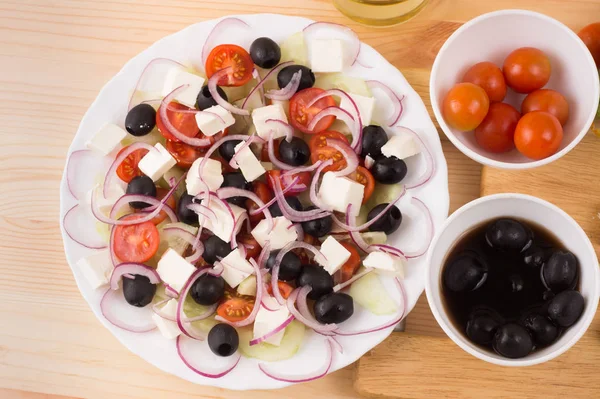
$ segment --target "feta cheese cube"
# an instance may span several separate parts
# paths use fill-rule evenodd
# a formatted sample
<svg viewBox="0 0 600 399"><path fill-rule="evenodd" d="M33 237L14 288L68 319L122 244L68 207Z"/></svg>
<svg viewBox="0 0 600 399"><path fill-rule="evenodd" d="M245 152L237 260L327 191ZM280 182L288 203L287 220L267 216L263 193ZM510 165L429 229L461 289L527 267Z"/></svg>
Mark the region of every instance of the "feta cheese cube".
<svg viewBox="0 0 600 399"><path fill-rule="evenodd" d="M202 157L194 161L190 168L186 177L186 186L188 194L195 196L203 192L207 185L210 191L215 191L220 187L224 180L222 172L222 164L217 160L209 158L205 164L202 171L202 177L199 173L199 168L200 164L204 158ZM203 179L206 184L201 183Z"/></svg>
<svg viewBox="0 0 600 399"><path fill-rule="evenodd" d="M203 216L199 216L199 222L204 223L204 227L209 230L215 235L227 243L231 242L231 235L235 225L246 212L245 209L233 204L229 204L229 209L225 208L220 201L212 200L208 208L216 215L217 225L213 225L209 218L203 222ZM233 218L231 217L233 212Z"/></svg>
<svg viewBox="0 0 600 399"><path fill-rule="evenodd" d="M235 159L245 179L249 182L253 181L264 174L266 171L259 160L256 157L248 145L244 147L245 144L242 140L234 149L236 154L239 152Z"/></svg>
<svg viewBox="0 0 600 399"><path fill-rule="evenodd" d="M352 214L358 215L361 206L364 193L364 186L346 177L337 177L334 172L326 172L322 180L318 194L320 199L334 210L339 212L346 213L348 205L352 203Z"/></svg>
<svg viewBox="0 0 600 399"><path fill-rule="evenodd" d="M328 236L326 240L321 244L321 248L320 250L326 259L322 266L332 275L339 270L346 261L350 258L351 254L347 249L343 246L332 236Z"/></svg>
<svg viewBox="0 0 600 399"><path fill-rule="evenodd" d="M196 271L196 267L187 261L175 251L173 249L169 248L163 255L158 262L157 271L162 281L178 292L180 292L183 287L191 275Z"/></svg>
<svg viewBox="0 0 600 399"><path fill-rule="evenodd" d="M220 105L216 105L203 110L211 114L201 113L197 113L195 116L196 123L198 127L205 136L213 136L222 131L226 128L235 124L235 119L232 114Z"/></svg>
<svg viewBox="0 0 600 399"><path fill-rule="evenodd" d="M422 151L419 145L411 135L407 134L400 134L398 135L394 135L390 137L387 143L381 148L382 154L388 157L394 156L399 159L404 159L418 154Z"/></svg>
<svg viewBox="0 0 600 399"><path fill-rule="evenodd" d="M285 130L278 124L274 124L266 123L266 121L270 119L281 120L287 124L288 120L283 108L280 104L274 104L268 106L257 108L252 111L252 119L258 135L263 139L268 140L272 130L274 139L285 136Z"/></svg>
<svg viewBox="0 0 600 399"><path fill-rule="evenodd" d="M296 240L297 238L297 232L293 225L293 223L283 216L273 218L274 225L272 230L268 231L268 221L263 220L251 231L251 235L254 237L261 247L264 247L266 242L269 241L271 250L275 250L283 248L287 244Z"/></svg>
<svg viewBox="0 0 600 399"><path fill-rule="evenodd" d="M289 100L271 100L271 105L277 105L282 107L287 118L289 119Z"/></svg>
<svg viewBox="0 0 600 399"><path fill-rule="evenodd" d="M101 128L94 135L90 140L86 142L86 148L97 151L105 155L107 155L117 148L122 140L127 136L127 132L123 129L116 125L111 123L107 123Z"/></svg>
<svg viewBox="0 0 600 399"><path fill-rule="evenodd" d="M237 248L236 248L220 261L224 268L222 275L223 278L231 288L235 288L244 280L254 272L254 269Z"/></svg>
<svg viewBox="0 0 600 399"><path fill-rule="evenodd" d="M274 298L267 297L263 299L269 308L270 309L277 309L273 311L267 310L265 307L261 306L256 316L253 329L253 338L259 338L274 330L285 322L289 318L290 314L286 306L280 306ZM279 346L286 330L284 328L283 330L264 341L272 345Z"/></svg>
<svg viewBox="0 0 600 399"><path fill-rule="evenodd" d="M365 126L370 125L373 116L373 112L375 108L375 101L376 101L374 97L367 97L355 94L348 94L355 103L358 108L361 118L362 124ZM353 104L345 97L343 96L339 107L347 111L352 115L354 115L355 111Z"/></svg>
<svg viewBox="0 0 600 399"><path fill-rule="evenodd" d="M399 258L391 255L380 251L376 251L369 254L363 261L363 265L368 268L372 268L382 272L388 274L395 276L404 277L404 262Z"/></svg>
<svg viewBox="0 0 600 399"><path fill-rule="evenodd" d="M80 203L84 205L89 206L91 202L92 197L95 190L99 190L96 196L96 202L99 208L103 213L108 215L116 201L122 196L125 195L125 190L119 185L114 185L109 191L109 196L105 198L100 187L95 187L89 190L81 201Z"/></svg>
<svg viewBox="0 0 600 399"><path fill-rule="evenodd" d="M181 331L178 326L176 322L166 319L155 313L151 316L159 330L165 338L170 339L174 339L180 335ZM177 299L171 299L160 309L163 314L170 317L175 318L177 315Z"/></svg>
<svg viewBox="0 0 600 399"><path fill-rule="evenodd" d="M151 178L155 182L161 178L169 169L176 165L176 161L166 149L159 142L154 147L159 151L149 151L140 161L138 165L139 169L147 176Z"/></svg>
<svg viewBox="0 0 600 399"><path fill-rule="evenodd" d="M189 85L189 87L183 89L173 98L180 103L190 108L194 108L196 103L197 97L204 83L205 79L199 76L176 67L174 67L167 73L163 88L163 96L167 95L177 88L183 85Z"/></svg>
<svg viewBox="0 0 600 399"><path fill-rule="evenodd" d="M344 52L343 43L341 40L333 39L316 39L311 42L310 51L310 56L311 68L313 72L319 73L342 72L344 65Z"/></svg>
<svg viewBox="0 0 600 399"><path fill-rule="evenodd" d="M96 289L109 283L110 277L114 268L111 259L109 249L96 251L92 254L77 261L77 265L85 278L93 289Z"/></svg>

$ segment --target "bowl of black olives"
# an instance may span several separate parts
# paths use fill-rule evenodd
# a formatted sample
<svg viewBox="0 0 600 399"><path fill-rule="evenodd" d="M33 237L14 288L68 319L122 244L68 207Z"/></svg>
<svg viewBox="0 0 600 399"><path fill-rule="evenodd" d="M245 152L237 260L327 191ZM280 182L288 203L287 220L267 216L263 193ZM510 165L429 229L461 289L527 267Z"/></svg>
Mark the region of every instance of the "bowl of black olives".
<svg viewBox="0 0 600 399"><path fill-rule="evenodd" d="M525 366L537 364L553 359L566 351L578 341L592 322L598 305L600 286L600 274L597 257L589 238L575 220L555 205L535 197L519 194L499 194L481 198L462 207L449 217L432 242L427 262L429 268L426 283L426 293L430 307L437 321L449 337L464 350L481 359L495 364L509 366Z"/></svg>

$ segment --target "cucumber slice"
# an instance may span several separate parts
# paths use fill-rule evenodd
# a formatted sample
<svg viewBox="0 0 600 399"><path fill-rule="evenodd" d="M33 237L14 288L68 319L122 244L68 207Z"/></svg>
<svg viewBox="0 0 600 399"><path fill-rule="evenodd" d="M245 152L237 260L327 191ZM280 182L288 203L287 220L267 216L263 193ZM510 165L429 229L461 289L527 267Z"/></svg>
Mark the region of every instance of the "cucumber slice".
<svg viewBox="0 0 600 399"><path fill-rule="evenodd" d="M239 337L239 349L245 356L265 361L279 361L289 359L297 353L301 346L304 338L305 328L300 322L294 319L286 328L280 346L275 346L264 342L250 347L249 343L253 338L253 331L251 327L246 327L238 329Z"/></svg>
<svg viewBox="0 0 600 399"><path fill-rule="evenodd" d="M183 306L183 310L186 316L191 318L197 316L201 315L205 313L208 307L198 304L188 295L185 300ZM193 327L203 332L207 333L219 322L214 319L214 316L209 317L209 318L191 323Z"/></svg>
<svg viewBox="0 0 600 399"><path fill-rule="evenodd" d="M376 231L378 232L368 232L360 233L363 239L367 245L384 245L387 241L387 235L383 232ZM344 234L339 237L336 234L335 238L339 241L351 241L349 234ZM323 237L323 238L319 240L323 240L327 237Z"/></svg>
<svg viewBox="0 0 600 399"><path fill-rule="evenodd" d="M304 38L303 32L300 31L290 36L286 39L280 44L281 54L281 62L292 61L296 63L301 65L308 66L308 59L307 50Z"/></svg>
<svg viewBox="0 0 600 399"><path fill-rule="evenodd" d="M150 267L156 267L163 254L170 248L177 252L181 256L190 244L186 241L177 237L171 236L167 239L163 238L162 230L167 227L176 227L181 228L195 235L198 231L198 227L191 226L181 222L171 223L167 223L163 222L157 226L161 240L157 251L155 254L147 263Z"/></svg>
<svg viewBox="0 0 600 399"><path fill-rule="evenodd" d="M373 207L383 203L388 203L392 202L398 198L403 189L403 184L396 184L388 185L384 184L376 183L374 191L371 197L367 203L363 208L367 208L369 212Z"/></svg>
<svg viewBox="0 0 600 399"><path fill-rule="evenodd" d="M316 79L314 86L326 90L337 88L349 93L355 94L367 97L372 97L372 94L365 81L359 78L349 76L339 73L335 73L333 74L319 74Z"/></svg>
<svg viewBox="0 0 600 399"><path fill-rule="evenodd" d="M171 187L169 182L172 180L177 181L185 174L184 170L176 166L167 171L163 176L158 182L160 186L166 189L170 189ZM178 187L175 191L175 195L179 198L184 194L186 190L186 186L185 182L181 182Z"/></svg>
<svg viewBox="0 0 600 399"><path fill-rule="evenodd" d="M242 86L220 86L223 90L227 96L228 101L231 103L247 97L251 90L255 87L258 82L254 79L250 79L250 81Z"/></svg>
<svg viewBox="0 0 600 399"><path fill-rule="evenodd" d="M256 296L257 291L257 287L256 276L252 275L243 280L237 287L237 292L242 295L255 296Z"/></svg>
<svg viewBox="0 0 600 399"><path fill-rule="evenodd" d="M138 137L128 134L121 142L122 146L127 146L137 142L143 142L151 145L155 145L157 143L161 143L163 146L167 143L163 135L159 132L157 128L156 128L146 135Z"/></svg>
<svg viewBox="0 0 600 399"><path fill-rule="evenodd" d="M395 313L398 309L397 305L387 292L385 288L379 279L378 275L374 271L357 280L351 285L349 291L349 295L361 306L365 308L374 314L379 315L386 315ZM359 273L365 269L360 269L357 273Z"/></svg>

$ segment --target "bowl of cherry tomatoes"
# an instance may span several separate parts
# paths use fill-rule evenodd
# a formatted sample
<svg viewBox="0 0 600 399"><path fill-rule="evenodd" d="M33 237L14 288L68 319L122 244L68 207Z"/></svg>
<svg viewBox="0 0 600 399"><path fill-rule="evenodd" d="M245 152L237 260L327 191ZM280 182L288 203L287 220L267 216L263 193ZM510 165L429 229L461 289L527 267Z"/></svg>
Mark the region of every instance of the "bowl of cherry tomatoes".
<svg viewBox="0 0 600 399"><path fill-rule="evenodd" d="M503 10L482 15L465 24L450 36L437 55L431 74L430 92L433 111L440 126L446 135L461 152L479 163L504 169L527 169L547 164L565 155L580 142L590 128L596 115L600 93L598 70L592 56L583 41L565 25L545 15L525 10Z"/></svg>

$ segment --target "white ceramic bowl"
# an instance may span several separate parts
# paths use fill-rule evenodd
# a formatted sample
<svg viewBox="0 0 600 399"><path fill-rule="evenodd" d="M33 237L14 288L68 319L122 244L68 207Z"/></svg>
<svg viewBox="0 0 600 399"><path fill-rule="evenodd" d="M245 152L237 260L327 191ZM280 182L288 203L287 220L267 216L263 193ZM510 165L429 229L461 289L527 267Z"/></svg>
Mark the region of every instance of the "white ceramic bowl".
<svg viewBox="0 0 600 399"><path fill-rule="evenodd" d="M578 144L588 131L595 117L600 93L598 71L591 55L585 45L573 31L560 22L542 14L523 10L503 10L482 15L468 22L453 33L440 50L433 65L430 81L430 93L433 110L439 124L446 135L459 150L472 159L482 164L505 169L524 169L536 167L552 162L566 154ZM564 138L557 153L543 160L534 161L522 155L516 150L500 154L496 154L485 151L478 145L472 132L463 133L447 125L442 116L441 107L446 94L462 77L469 68L479 62L490 61L502 68L505 58L513 51L522 47L536 47L545 52L551 60L552 68L551 78L546 88L557 90L565 96L570 105L570 119L564 127ZM526 97L510 90L505 101L520 111L522 100Z"/></svg>
<svg viewBox="0 0 600 399"><path fill-rule="evenodd" d="M430 307L437 321L448 336L462 349L476 357L491 363L507 366L527 366L542 363L558 356L573 346L585 332L593 320L598 304L600 288L600 273L596 254L590 241L581 227L564 211L550 203L532 196L517 194L499 194L480 198L465 205L450 216L436 235L431 246L427 263L429 267L426 283L426 293ZM552 346L535 351L523 359L507 359L490 351L486 351L470 342L454 325L449 318L442 303L441 292L441 270L447 254L464 234L480 224L498 217L514 217L530 221L542 226L553 232L566 248L576 255L580 264L580 290L585 300L584 312L578 321L564 333Z"/></svg>

